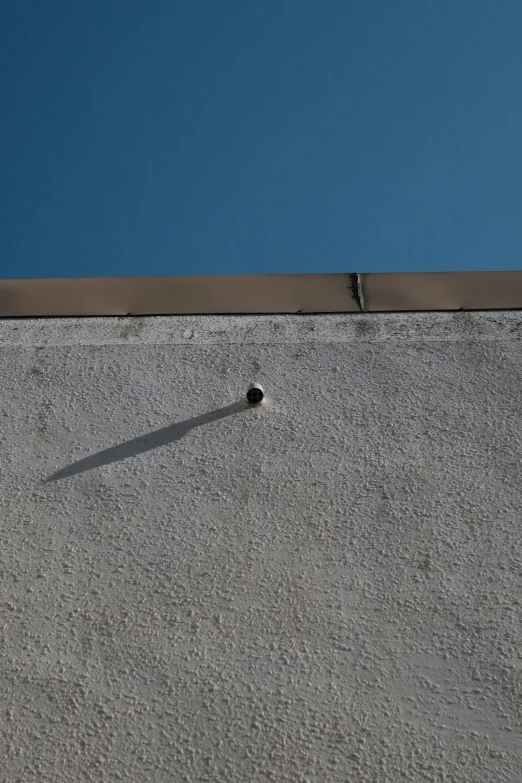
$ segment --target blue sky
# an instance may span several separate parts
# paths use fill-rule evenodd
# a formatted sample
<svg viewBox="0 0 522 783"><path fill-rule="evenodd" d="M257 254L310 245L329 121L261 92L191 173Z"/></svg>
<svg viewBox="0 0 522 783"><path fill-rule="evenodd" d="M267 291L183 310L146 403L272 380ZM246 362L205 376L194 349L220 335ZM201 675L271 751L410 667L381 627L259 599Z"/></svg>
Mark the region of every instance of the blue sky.
<svg viewBox="0 0 522 783"><path fill-rule="evenodd" d="M27 2L4 0L0 9L1 171L0 278L94 276L496 269L522 269L522 5L520 1L390 0L235 0L110 0Z"/></svg>

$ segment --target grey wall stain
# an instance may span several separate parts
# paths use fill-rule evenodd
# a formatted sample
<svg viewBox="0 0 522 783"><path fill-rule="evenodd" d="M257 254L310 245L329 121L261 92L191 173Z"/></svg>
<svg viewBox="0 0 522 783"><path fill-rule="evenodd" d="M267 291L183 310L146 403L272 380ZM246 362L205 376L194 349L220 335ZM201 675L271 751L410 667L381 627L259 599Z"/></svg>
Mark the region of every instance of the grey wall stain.
<svg viewBox="0 0 522 783"><path fill-rule="evenodd" d="M119 339L126 340L130 338L138 338L144 328L146 323L146 318L139 316L127 316L123 319L124 323L122 327L118 332Z"/></svg>
<svg viewBox="0 0 522 783"><path fill-rule="evenodd" d="M52 400L48 399L43 401L40 405L37 416L37 431L41 437L45 437L49 429L54 413Z"/></svg>

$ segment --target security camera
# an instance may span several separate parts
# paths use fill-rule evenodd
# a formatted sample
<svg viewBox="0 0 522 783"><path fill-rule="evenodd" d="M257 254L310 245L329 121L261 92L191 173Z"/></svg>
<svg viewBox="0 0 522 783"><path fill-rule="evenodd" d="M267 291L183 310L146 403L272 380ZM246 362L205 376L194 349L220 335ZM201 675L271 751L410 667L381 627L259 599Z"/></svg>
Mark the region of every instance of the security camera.
<svg viewBox="0 0 522 783"><path fill-rule="evenodd" d="M249 385L246 395L247 402L251 405L259 405L263 400L265 395L263 387L257 383L253 383Z"/></svg>

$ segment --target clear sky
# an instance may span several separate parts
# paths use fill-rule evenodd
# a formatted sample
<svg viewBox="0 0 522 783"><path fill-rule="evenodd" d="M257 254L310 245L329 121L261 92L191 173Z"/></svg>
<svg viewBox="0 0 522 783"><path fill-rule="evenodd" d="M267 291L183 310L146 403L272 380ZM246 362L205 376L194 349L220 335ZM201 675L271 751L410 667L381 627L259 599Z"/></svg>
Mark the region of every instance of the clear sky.
<svg viewBox="0 0 522 783"><path fill-rule="evenodd" d="M522 3L518 0L222 0L45 0L5 0L0 4L1 170L0 278L32 277L497 269L522 269Z"/></svg>

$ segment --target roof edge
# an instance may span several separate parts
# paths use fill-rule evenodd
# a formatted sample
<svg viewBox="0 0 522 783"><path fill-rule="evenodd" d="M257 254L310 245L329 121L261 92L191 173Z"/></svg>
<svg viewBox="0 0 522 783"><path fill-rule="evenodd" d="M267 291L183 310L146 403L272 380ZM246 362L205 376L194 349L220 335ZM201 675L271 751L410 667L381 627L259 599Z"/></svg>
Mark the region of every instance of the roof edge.
<svg viewBox="0 0 522 783"><path fill-rule="evenodd" d="M121 315L268 314L433 311L522 309L522 271L500 272L377 273L179 277L76 278L16 280L0 280L0 317L33 317Z"/></svg>

